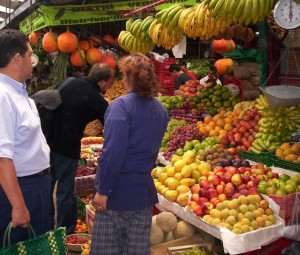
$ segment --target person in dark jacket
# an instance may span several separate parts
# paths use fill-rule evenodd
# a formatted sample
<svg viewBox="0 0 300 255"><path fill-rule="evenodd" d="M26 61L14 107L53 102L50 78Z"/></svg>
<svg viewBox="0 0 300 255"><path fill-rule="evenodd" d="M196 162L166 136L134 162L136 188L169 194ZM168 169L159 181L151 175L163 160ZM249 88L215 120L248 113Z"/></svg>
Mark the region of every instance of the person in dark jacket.
<svg viewBox="0 0 300 255"><path fill-rule="evenodd" d="M197 80L197 79L196 75L192 72L188 71L186 62L182 61L181 61L178 63L182 71L191 77L192 77L193 80Z"/></svg>
<svg viewBox="0 0 300 255"><path fill-rule="evenodd" d="M96 192L93 202L96 209L91 246L91 255L133 254L138 255L150 255L150 239L152 208L158 201L154 182L151 176L151 172L156 160L169 119L166 109L155 97L158 89L158 79L155 75L152 60L141 54L132 54L122 59L118 64L123 75L123 81L129 94L117 98L109 107L105 115L104 138L105 138L102 157L100 158L95 181Z"/></svg>
<svg viewBox="0 0 300 255"><path fill-rule="evenodd" d="M175 76L175 80L174 89L177 90L179 89L181 85L184 85L186 81L190 80L194 79L193 78L184 72L178 64L171 64L169 68L169 72L171 73Z"/></svg>
<svg viewBox="0 0 300 255"><path fill-rule="evenodd" d="M86 76L74 79L60 91L62 99L62 103L57 109L57 115L55 136L50 146L51 152L50 157L52 184L52 192L57 181L56 202L56 227L66 226L67 234L72 233L76 227L77 217L77 205L76 198L74 194L74 182L78 161L80 157L81 141L85 127L90 122L97 119L104 123L104 115L109 103L102 97L101 93L105 93L106 90L112 86L114 79L114 70L110 68L107 64L99 63L93 65L87 77ZM53 214L53 222L54 220L54 212Z"/></svg>

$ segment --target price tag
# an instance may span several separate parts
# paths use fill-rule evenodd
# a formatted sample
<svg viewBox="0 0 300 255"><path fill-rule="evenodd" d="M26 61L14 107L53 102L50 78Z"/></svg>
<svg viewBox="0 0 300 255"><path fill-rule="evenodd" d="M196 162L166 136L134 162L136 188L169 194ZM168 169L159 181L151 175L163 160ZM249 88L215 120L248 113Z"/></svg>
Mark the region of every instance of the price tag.
<svg viewBox="0 0 300 255"><path fill-rule="evenodd" d="M292 136L290 140L291 143L300 143L300 130L299 130L295 132Z"/></svg>

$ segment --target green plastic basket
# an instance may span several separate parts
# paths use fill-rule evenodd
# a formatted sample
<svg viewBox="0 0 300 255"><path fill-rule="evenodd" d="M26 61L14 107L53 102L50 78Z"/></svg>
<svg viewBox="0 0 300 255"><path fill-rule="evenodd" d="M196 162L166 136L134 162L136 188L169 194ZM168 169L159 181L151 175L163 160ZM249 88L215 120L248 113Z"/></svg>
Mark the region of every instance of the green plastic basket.
<svg viewBox="0 0 300 255"><path fill-rule="evenodd" d="M260 162L266 165L267 166L271 166L273 165L273 161L274 155L270 153L261 153L257 154L252 152L239 150L238 153L241 157L242 159L246 159L251 160L255 162Z"/></svg>
<svg viewBox="0 0 300 255"><path fill-rule="evenodd" d="M77 196L77 205L78 211L81 215L85 217L86 215L85 205L86 205L84 201L81 200L81 197L84 197L84 195L81 195Z"/></svg>
<svg viewBox="0 0 300 255"><path fill-rule="evenodd" d="M273 161L274 166L289 170L294 171L300 173L300 165L299 163L295 163L287 161L280 159L275 156L274 157L272 161Z"/></svg>

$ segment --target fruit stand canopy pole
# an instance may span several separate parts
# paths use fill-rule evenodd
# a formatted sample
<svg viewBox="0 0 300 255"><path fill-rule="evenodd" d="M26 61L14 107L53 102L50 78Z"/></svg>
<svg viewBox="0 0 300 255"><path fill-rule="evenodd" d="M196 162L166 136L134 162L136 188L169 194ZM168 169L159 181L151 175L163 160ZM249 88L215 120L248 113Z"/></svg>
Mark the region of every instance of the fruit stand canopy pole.
<svg viewBox="0 0 300 255"><path fill-rule="evenodd" d="M164 3L170 1L168 0L162 0L158 1L149 5L145 6L141 8L125 14L124 17L132 16L133 15L137 13L143 12L143 11L153 7Z"/></svg>

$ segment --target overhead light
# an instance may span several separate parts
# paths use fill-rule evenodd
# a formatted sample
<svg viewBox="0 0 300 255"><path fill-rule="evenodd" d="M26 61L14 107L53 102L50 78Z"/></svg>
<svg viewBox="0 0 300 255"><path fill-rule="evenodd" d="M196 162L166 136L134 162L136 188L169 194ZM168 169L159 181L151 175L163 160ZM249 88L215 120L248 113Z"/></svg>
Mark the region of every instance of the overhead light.
<svg viewBox="0 0 300 255"><path fill-rule="evenodd" d="M259 34L259 32L255 32L255 35L258 36Z"/></svg>

